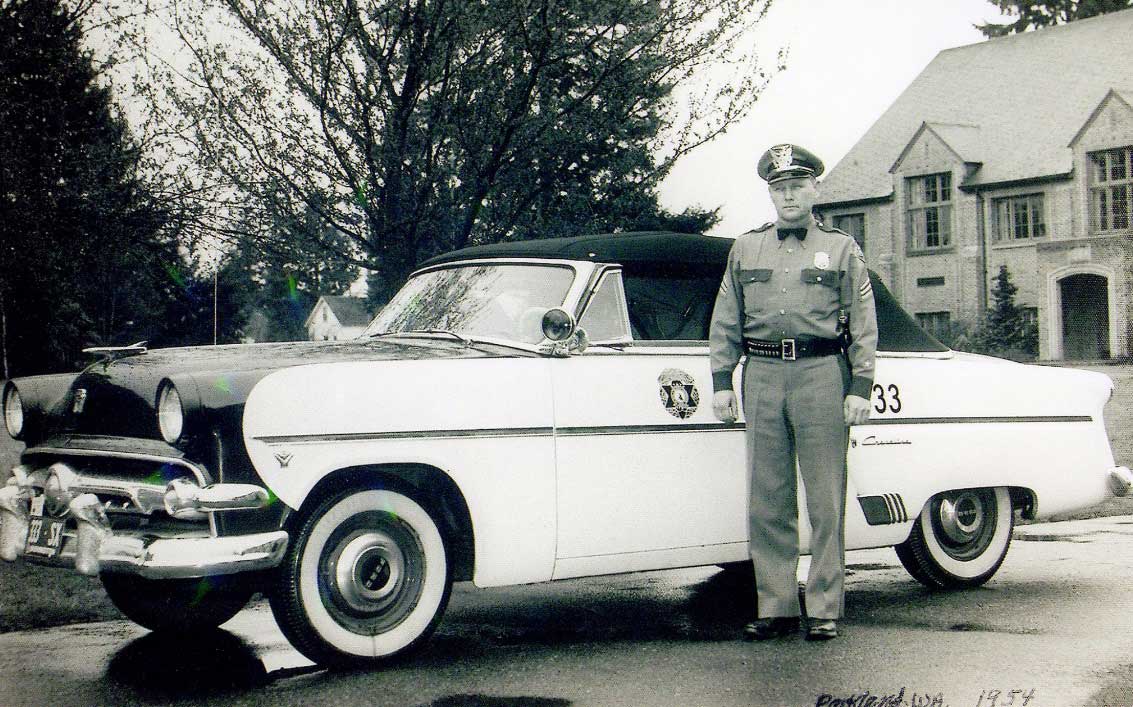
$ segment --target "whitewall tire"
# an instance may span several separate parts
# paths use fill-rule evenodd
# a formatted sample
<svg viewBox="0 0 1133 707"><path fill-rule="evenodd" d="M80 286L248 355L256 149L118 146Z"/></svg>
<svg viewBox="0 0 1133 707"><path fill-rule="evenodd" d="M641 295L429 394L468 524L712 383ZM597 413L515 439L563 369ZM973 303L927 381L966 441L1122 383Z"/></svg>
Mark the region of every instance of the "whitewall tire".
<svg viewBox="0 0 1133 707"><path fill-rule="evenodd" d="M281 566L269 602L282 631L297 649L312 660L325 666L374 663L410 651L423 643L438 625L450 595L452 582L442 535L428 511L407 495L386 489L354 489L326 498L298 521L287 556Z"/></svg>
<svg viewBox="0 0 1133 707"><path fill-rule="evenodd" d="M907 540L896 547L898 557L910 575L929 588L952 589L976 587L985 583L996 573L1006 556L1011 540L1014 518L1010 495L1005 487L990 489L965 489L936 494L925 504Z"/></svg>

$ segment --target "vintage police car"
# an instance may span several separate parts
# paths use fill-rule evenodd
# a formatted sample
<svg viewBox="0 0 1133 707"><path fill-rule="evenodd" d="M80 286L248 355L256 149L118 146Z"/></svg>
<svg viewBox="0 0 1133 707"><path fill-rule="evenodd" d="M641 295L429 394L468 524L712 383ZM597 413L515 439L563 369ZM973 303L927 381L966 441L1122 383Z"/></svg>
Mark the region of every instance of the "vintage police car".
<svg viewBox="0 0 1133 707"><path fill-rule="evenodd" d="M610 573L742 562L747 556L742 424L715 420L705 332L731 240L700 236L639 233L502 244L459 251L427 262L357 340L148 350L141 346L96 351L104 358L81 373L11 379L2 392L8 433L27 444L20 463L0 480L0 557L69 567L101 578L111 599L130 619L156 630L212 627L235 615L256 590L265 590L283 633L309 658L325 664L373 662L420 646L440 621L454 580L496 586ZM875 278L880 342L871 421L850 429L847 548L893 546L911 575L930 587L953 588L980 586L996 572L1008 551L1015 513L1033 519L1089 506L1130 488L1129 470L1115 466L1101 416L1113 386L1104 374L1019 364L951 351L918 329ZM809 531L803 514L799 543L806 552Z"/></svg>

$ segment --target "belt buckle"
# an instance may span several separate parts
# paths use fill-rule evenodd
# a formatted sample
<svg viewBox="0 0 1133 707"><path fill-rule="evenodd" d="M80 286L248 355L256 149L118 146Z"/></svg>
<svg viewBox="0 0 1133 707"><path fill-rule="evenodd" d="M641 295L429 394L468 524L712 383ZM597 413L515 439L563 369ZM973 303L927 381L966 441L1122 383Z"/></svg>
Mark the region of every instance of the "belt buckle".
<svg viewBox="0 0 1133 707"><path fill-rule="evenodd" d="M780 343L780 355L782 360L788 361L792 361L796 360L796 344L795 339L792 338L788 339L782 339Z"/></svg>

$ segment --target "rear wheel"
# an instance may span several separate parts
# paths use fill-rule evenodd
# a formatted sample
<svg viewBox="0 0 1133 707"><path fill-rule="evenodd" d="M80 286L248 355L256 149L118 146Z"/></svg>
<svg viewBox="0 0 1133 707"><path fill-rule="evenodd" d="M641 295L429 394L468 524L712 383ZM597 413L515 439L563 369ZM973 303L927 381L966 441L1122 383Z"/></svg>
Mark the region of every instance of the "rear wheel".
<svg viewBox="0 0 1133 707"><path fill-rule="evenodd" d="M995 574L1006 556L1011 539L1014 517L1008 490L1002 487L991 489L969 489L946 492L932 497L925 505L908 539L896 547L898 557L911 576L930 588L953 589L976 587L985 583Z"/></svg>
<svg viewBox="0 0 1133 707"><path fill-rule="evenodd" d="M101 576L102 583L111 601L127 618L153 631L194 631L214 628L234 617L250 600L255 590L228 576L182 579L148 579L126 574L106 573Z"/></svg>
<svg viewBox="0 0 1133 707"><path fill-rule="evenodd" d="M271 608L282 631L297 649L313 661L326 665L370 664L411 650L422 644L438 625L451 592L452 581L443 540L436 523L424 508L407 495L385 489L355 489L327 498L301 518L270 596Z"/></svg>

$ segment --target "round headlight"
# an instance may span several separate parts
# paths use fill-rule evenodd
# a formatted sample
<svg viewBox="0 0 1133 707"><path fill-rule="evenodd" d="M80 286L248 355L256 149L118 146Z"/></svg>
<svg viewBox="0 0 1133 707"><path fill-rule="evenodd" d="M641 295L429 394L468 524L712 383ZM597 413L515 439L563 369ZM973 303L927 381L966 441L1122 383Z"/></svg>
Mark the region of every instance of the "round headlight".
<svg viewBox="0 0 1133 707"><path fill-rule="evenodd" d="M560 308L552 308L544 314L541 324L542 332L547 339L557 342L565 340L574 332L575 322L572 316L567 312Z"/></svg>
<svg viewBox="0 0 1133 707"><path fill-rule="evenodd" d="M181 398L175 386L171 383L166 383L161 389L158 395L157 410L157 418L159 430L164 440L168 443L173 444L181 437L184 426L184 413Z"/></svg>
<svg viewBox="0 0 1133 707"><path fill-rule="evenodd" d="M22 399L15 385L8 384L5 389L3 397L3 408L5 425L8 433L11 437L18 439L24 430L24 413Z"/></svg>

